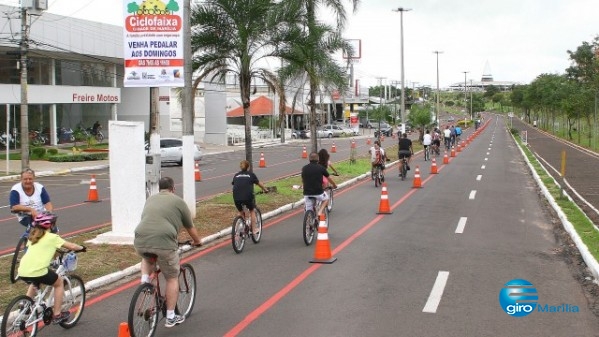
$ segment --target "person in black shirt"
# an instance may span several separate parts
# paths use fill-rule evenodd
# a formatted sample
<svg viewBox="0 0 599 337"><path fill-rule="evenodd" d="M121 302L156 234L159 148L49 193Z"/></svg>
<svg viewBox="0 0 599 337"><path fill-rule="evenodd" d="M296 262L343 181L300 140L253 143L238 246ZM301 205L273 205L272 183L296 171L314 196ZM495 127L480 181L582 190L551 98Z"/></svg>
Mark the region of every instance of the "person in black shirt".
<svg viewBox="0 0 599 337"><path fill-rule="evenodd" d="M412 156L414 152L413 151L412 142L411 140L407 138L407 134L403 133L401 138L399 139L398 146L398 157L401 161L404 157L407 158L408 170L410 169L409 165L411 160L411 156ZM401 165L399 166L400 170L401 170Z"/></svg>
<svg viewBox="0 0 599 337"><path fill-rule="evenodd" d="M328 194L324 192L323 185L323 179L326 177L333 188L337 188L336 184L329 175L326 169L322 165L318 164L319 158L319 154L314 152L310 154L309 159L310 163L306 165L302 168L301 174L303 186L303 192L306 210L313 208L311 197L315 198L322 203L321 204L317 215L321 215L328 202Z"/></svg>
<svg viewBox="0 0 599 337"><path fill-rule="evenodd" d="M235 174L232 181L233 189L233 197L235 205L241 217L245 218L243 212L243 205L246 205L251 214L252 232L257 235L258 233L254 230L254 225L256 222L255 205L254 188L254 183L262 189L264 193L268 193L268 189L262 184L253 172L249 171L250 165L249 161L243 159L240 163L241 171Z"/></svg>

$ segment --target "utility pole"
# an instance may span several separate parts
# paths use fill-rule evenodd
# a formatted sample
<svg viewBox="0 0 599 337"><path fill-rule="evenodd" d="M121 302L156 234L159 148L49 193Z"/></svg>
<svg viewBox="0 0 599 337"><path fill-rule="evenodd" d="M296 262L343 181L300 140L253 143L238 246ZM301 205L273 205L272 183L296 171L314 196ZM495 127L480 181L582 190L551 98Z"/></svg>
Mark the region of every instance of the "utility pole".
<svg viewBox="0 0 599 337"><path fill-rule="evenodd" d="M401 42L400 47L401 45L401 105L400 109L401 113L401 120L402 124L401 133L403 134L405 131L406 116L405 111L405 90L404 85L405 81L404 70L404 54L403 31L403 13L412 10L400 7L392 11L400 12L400 32Z"/></svg>
<svg viewBox="0 0 599 337"><path fill-rule="evenodd" d="M383 91L382 82L385 77L377 77L377 78L379 81L379 89L380 87L379 96L379 111L377 115L378 115L378 129L379 131L377 135L377 140L380 140L381 136L381 123L382 101Z"/></svg>
<svg viewBox="0 0 599 337"><path fill-rule="evenodd" d="M471 86L470 91L470 108L471 120L473 120L473 98L472 81L473 81L471 78L470 82Z"/></svg>
<svg viewBox="0 0 599 337"><path fill-rule="evenodd" d="M20 68L21 99L20 110L21 132L21 171L29 167L29 136L28 113L28 77L27 66L28 62L27 58L28 48L28 34L29 28L27 22L27 7L21 7L21 30L20 53Z"/></svg>
<svg viewBox="0 0 599 337"><path fill-rule="evenodd" d="M443 51L434 51L433 53L437 54L436 55L437 78L437 87L436 104L435 123L438 127L439 123L440 101L440 97L439 78L439 54L443 53Z"/></svg>
<svg viewBox="0 0 599 337"><path fill-rule="evenodd" d="M193 148L195 146L193 126L194 118L193 103L194 97L192 87L192 78L193 74L192 65L190 11L191 13L191 0L184 0L183 26L184 46L184 82L182 106L182 123L183 159L183 166L182 170L183 178L183 198L191 211L192 217L196 217L196 204L195 200L196 194L195 190Z"/></svg>
<svg viewBox="0 0 599 337"><path fill-rule="evenodd" d="M469 73L469 71L463 71L464 75L464 108L466 111L467 107L467 81L466 76L467 78L467 73Z"/></svg>

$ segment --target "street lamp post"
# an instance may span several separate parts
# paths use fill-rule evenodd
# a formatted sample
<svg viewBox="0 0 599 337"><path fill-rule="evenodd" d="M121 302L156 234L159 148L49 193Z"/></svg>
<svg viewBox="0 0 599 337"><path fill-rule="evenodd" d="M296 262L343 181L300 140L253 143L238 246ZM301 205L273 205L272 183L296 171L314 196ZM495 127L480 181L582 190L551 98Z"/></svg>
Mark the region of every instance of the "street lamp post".
<svg viewBox="0 0 599 337"><path fill-rule="evenodd" d="M439 123L439 119L440 103L440 96L439 98L440 93L439 84L439 54L444 52L440 51L434 51L433 53L437 54L436 55L437 78L437 90L435 118L435 123L438 127Z"/></svg>
<svg viewBox="0 0 599 337"><path fill-rule="evenodd" d="M472 84L473 80L471 78L470 83L470 108L471 120L473 120L473 95Z"/></svg>
<svg viewBox="0 0 599 337"><path fill-rule="evenodd" d="M469 73L469 71L463 71L464 75L464 103L465 101L464 107L466 111L467 109L467 73Z"/></svg>
<svg viewBox="0 0 599 337"><path fill-rule="evenodd" d="M404 54L403 31L403 13L412 10L400 7L392 11L400 12L400 38L401 44L400 42L401 50L401 108L400 106L401 116L402 128L401 132L404 133L405 131L406 116L405 115L405 93L404 82L405 84L404 75Z"/></svg>

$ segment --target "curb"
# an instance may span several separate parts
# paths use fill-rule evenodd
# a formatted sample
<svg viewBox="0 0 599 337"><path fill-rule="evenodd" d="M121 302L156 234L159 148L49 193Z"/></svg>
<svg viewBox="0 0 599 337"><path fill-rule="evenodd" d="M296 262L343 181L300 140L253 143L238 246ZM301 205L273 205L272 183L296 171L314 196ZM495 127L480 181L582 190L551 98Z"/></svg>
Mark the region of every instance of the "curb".
<svg viewBox="0 0 599 337"><path fill-rule="evenodd" d="M137 264L119 271L103 276L85 283L86 291L93 290L115 282L133 274L140 272L141 263L137 263ZM284 205L279 208L264 214L262 218L266 220L302 206L304 202L303 198L298 201ZM231 226L218 232L202 238L201 240L202 246L231 234ZM338 185L338 189L354 184L358 181L370 176L370 171L364 174L344 182ZM192 249L192 247L184 247L181 249L185 252Z"/></svg>
<svg viewBox="0 0 599 337"><path fill-rule="evenodd" d="M596 283L599 278L599 263L591 253L585 243L584 243L571 222L567 218L567 217L555 200L542 181L524 152L512 134L512 137L520 152L524 158L532 174L535 181L540 188L543 195L557 214L564 227L576 245L591 274L593 274ZM547 173L547 168L539 162L539 164ZM571 197L564 191L563 193L567 196L570 201L572 201ZM559 186L559 184L556 180L552 178L557 185ZM578 209L584 214L580 208L575 204Z"/></svg>

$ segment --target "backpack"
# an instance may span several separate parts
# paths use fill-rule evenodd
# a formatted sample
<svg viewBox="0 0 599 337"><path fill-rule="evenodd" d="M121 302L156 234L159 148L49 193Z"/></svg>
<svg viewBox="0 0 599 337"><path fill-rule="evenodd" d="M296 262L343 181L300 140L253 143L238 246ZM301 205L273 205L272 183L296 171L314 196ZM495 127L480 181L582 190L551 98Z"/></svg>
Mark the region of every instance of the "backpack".
<svg viewBox="0 0 599 337"><path fill-rule="evenodd" d="M381 152L380 149L376 149L378 150L375 150L375 156L376 158L375 163L377 164L381 164L385 161L384 160L383 156L384 157Z"/></svg>

